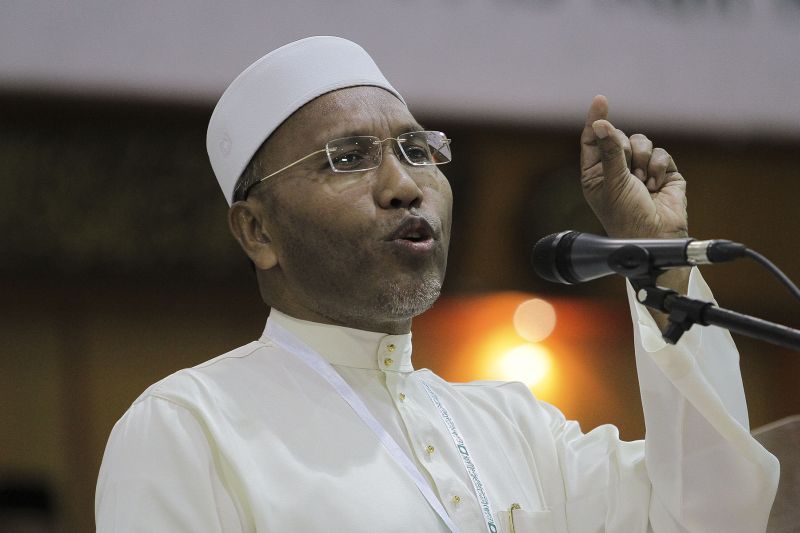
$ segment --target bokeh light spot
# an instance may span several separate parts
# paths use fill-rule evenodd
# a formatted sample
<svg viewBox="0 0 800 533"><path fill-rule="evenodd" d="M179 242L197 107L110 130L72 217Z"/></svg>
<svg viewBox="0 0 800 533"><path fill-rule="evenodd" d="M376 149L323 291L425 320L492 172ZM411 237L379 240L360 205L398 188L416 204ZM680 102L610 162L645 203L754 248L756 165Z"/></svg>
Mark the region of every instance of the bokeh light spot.
<svg viewBox="0 0 800 533"><path fill-rule="evenodd" d="M498 361L501 374L503 379L511 381L520 381L531 387L539 383L547 377L552 366L550 354L543 346L526 343L508 350Z"/></svg>
<svg viewBox="0 0 800 533"><path fill-rule="evenodd" d="M525 339L533 342L537 342L545 339L551 334L556 324L556 315L554 307L548 302L542 299L534 298L522 302L517 308L514 314L513 319L514 326L518 335Z"/></svg>

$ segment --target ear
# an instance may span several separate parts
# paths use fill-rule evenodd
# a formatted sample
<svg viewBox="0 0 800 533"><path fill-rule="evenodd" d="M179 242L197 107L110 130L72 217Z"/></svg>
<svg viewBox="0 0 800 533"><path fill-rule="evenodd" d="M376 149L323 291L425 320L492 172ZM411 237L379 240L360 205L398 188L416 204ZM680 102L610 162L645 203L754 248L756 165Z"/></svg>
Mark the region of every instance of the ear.
<svg viewBox="0 0 800 533"><path fill-rule="evenodd" d="M278 258L273 244L263 224L263 210L251 200L235 202L228 211L228 221L230 230L244 251L259 270L269 270L278 264Z"/></svg>

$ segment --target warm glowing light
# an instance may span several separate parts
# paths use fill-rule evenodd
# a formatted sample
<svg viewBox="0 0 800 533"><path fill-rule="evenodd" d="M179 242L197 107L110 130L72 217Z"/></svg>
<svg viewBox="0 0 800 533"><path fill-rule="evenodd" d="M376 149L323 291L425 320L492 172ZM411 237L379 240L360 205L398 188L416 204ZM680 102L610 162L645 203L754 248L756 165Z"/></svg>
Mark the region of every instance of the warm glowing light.
<svg viewBox="0 0 800 533"><path fill-rule="evenodd" d="M513 319L514 326L518 334L523 338L532 342L536 342L546 339L552 332L556 323L556 315L555 310L551 304L542 299L534 298L522 302L517 308L514 314Z"/></svg>
<svg viewBox="0 0 800 533"><path fill-rule="evenodd" d="M551 359L548 350L542 346L528 343L509 349L498 361L498 369L502 375L501 379L512 381L520 381L531 387L539 383L547 377L551 368Z"/></svg>

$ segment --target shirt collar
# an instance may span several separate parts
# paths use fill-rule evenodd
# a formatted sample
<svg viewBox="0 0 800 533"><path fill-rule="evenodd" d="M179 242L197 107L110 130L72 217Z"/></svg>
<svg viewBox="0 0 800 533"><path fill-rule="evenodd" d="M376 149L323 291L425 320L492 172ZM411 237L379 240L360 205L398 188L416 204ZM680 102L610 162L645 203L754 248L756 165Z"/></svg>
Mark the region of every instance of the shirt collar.
<svg viewBox="0 0 800 533"><path fill-rule="evenodd" d="M411 359L412 348L411 334L393 335L301 320L272 309L266 323L274 322L287 330L334 365L399 372L413 372ZM262 336L262 340L268 340L266 330Z"/></svg>

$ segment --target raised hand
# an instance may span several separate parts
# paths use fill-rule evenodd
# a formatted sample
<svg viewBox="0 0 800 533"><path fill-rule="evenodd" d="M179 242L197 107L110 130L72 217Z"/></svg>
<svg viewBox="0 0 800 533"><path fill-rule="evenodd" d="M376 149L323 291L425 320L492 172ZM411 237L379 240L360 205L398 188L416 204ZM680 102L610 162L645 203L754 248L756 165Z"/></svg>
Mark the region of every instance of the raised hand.
<svg viewBox="0 0 800 533"><path fill-rule="evenodd" d="M674 238L687 236L686 183L671 156L663 148L654 148L652 142L641 133L628 137L608 121L608 100L603 96L597 95L592 101L581 137L581 180L584 196L604 227L609 236L619 238Z"/></svg>

